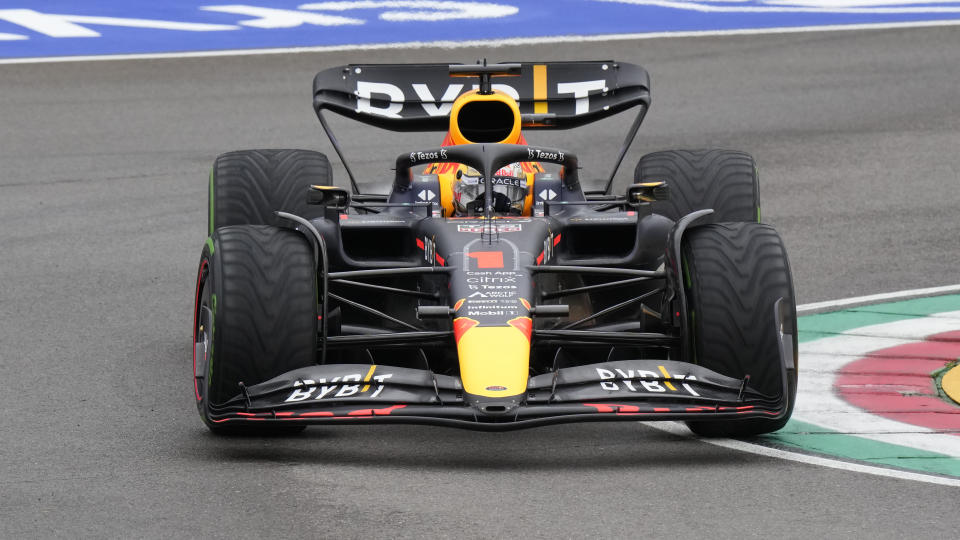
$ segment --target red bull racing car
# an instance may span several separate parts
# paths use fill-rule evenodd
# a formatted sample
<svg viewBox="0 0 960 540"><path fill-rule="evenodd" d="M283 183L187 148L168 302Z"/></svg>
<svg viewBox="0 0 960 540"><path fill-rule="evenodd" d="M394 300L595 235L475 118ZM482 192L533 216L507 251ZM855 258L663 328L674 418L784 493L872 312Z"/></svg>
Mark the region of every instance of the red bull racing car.
<svg viewBox="0 0 960 540"><path fill-rule="evenodd" d="M683 420L698 434L746 436L778 430L791 417L797 382L796 304L786 251L776 231L760 222L757 169L748 153L724 150L678 150L647 153L636 166L633 184L614 194L614 177L650 105L649 74L637 65L609 60L542 63L345 65L319 72L314 81L314 109L338 156L344 155L323 114L328 111L388 130L447 132L440 147L411 150L384 160L386 195L362 194L345 160L350 189L335 186L327 156L311 150L246 150L219 155L210 174L208 233L197 275L194 326L195 399L203 421L214 433L296 429L312 424L423 423L486 430L507 430L553 423L601 420ZM576 150L529 145L522 131L575 128L633 108L638 112L603 189L583 190Z"/></svg>

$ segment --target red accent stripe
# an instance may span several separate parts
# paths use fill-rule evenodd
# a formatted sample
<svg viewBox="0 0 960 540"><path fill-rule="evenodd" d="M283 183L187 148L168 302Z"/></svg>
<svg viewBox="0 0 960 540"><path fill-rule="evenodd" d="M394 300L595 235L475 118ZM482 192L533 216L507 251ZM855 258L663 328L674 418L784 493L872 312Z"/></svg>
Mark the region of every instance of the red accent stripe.
<svg viewBox="0 0 960 540"><path fill-rule="evenodd" d="M476 320L465 317L461 317L454 319L453 323L455 336L455 341L458 343L466 331L480 323Z"/></svg>
<svg viewBox="0 0 960 540"><path fill-rule="evenodd" d="M634 416L647 415L659 413L680 412L680 410L674 411L675 409L659 407L653 408L653 411L641 411L639 407L634 405L614 404L606 405L608 404L583 403L584 406L595 408L597 413L613 413L619 416Z"/></svg>
<svg viewBox="0 0 960 540"><path fill-rule="evenodd" d="M560 243L561 239L561 234L557 234L554 239L553 242L553 246L557 246Z"/></svg>
<svg viewBox="0 0 960 540"><path fill-rule="evenodd" d="M425 245L422 239L418 238L416 238L416 244L418 248L422 250L425 249Z"/></svg>
<svg viewBox="0 0 960 540"><path fill-rule="evenodd" d="M445 259L438 254L435 254L435 258L437 262L440 266L445 266Z"/></svg>
<svg viewBox="0 0 960 540"><path fill-rule="evenodd" d="M541 265L543 261L544 257L544 253L542 252L541 252L536 259L536 263L537 265Z"/></svg>
<svg viewBox="0 0 960 540"><path fill-rule="evenodd" d="M527 317L518 317L508 321L508 324L512 326L522 332L529 342L532 332L532 322L531 318Z"/></svg>
<svg viewBox="0 0 960 540"><path fill-rule="evenodd" d="M406 405L394 405L388 407L376 409L362 409L348 412L346 416L363 416L386 415L390 415L394 411L406 407Z"/></svg>
<svg viewBox="0 0 960 540"><path fill-rule="evenodd" d="M610 413L615 412L615 408L608 405L601 404L583 403L584 406L596 408L598 413Z"/></svg>

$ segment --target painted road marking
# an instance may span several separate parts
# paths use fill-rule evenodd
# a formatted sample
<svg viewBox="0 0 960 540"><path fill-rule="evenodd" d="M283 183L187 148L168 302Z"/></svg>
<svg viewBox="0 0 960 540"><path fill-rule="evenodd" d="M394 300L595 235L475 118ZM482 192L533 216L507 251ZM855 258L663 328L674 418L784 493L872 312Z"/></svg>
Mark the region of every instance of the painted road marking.
<svg viewBox="0 0 960 540"><path fill-rule="evenodd" d="M908 0L904 1L874 0L704 0L697 1L658 0L597 0L602 1L647 6L658 6L681 10L709 13L765 14L780 13L804 14L809 13L875 14L923 14L944 13L951 14L960 12L960 8L954 0Z"/></svg>
<svg viewBox="0 0 960 540"><path fill-rule="evenodd" d="M835 469L891 478L901 479L954 487L960 487L960 478L952 478L881 467L809 454L786 450L779 448L733 439L702 439L702 441L716 446L758 455ZM688 438L692 436L691 432L682 424L677 422L647 422L645 425L682 437Z"/></svg>
<svg viewBox="0 0 960 540"><path fill-rule="evenodd" d="M871 355L882 358L885 351L904 351L931 336L960 331L960 295L946 295L859 307L800 318L800 382L794 418L783 431L765 437L767 442L849 459L960 478L960 415L953 414L951 423L942 429L907 423L869 412L844 399L835 389L845 367ZM955 359L941 350L939 368ZM889 414L907 412L901 408Z"/></svg>
<svg viewBox="0 0 960 540"><path fill-rule="evenodd" d="M702 1L554 0L435 1L425 0L374 0L323 2L305 2L294 0L249 0L250 3L220 4L203 0L168 0L160 3L143 0L102 0L92 4L69 1L0 0L0 61L109 55L148 57L173 54L208 55L213 51L241 54L369 48L484 46L680 36L742 34L960 24L960 0L934 0L920 4L913 0L774 0Z"/></svg>
<svg viewBox="0 0 960 540"><path fill-rule="evenodd" d="M960 284L909 290L885 293L813 303L797 306L797 313L801 316L827 310L836 311L840 309L890 301L929 297L954 293L960 293Z"/></svg>
<svg viewBox="0 0 960 540"><path fill-rule="evenodd" d="M703 439L707 443L753 453L858 472L960 487L960 405L952 404L942 397L936 403L925 401L932 413L923 419L916 402L911 404L910 397L932 398L933 374L919 375L929 368L934 371L956 362L960 353L960 310L960 295L944 295L862 306L866 299L896 299L928 293L957 292L960 285L798 306L798 312L845 306L860 306L828 313L804 316L799 319L800 355L800 378L797 403L792 420L780 431L748 442L729 439ZM869 386L871 381L844 377L870 377L894 366L888 364L904 357L909 359L903 365L910 367L906 381L884 379L885 383L914 385L903 402L893 403L864 403L863 398L875 397L886 389ZM654 426L674 433L691 435L681 424L670 423L668 427Z"/></svg>
<svg viewBox="0 0 960 540"><path fill-rule="evenodd" d="M684 31L598 35L590 36L563 36L482 40L457 40L417 41L371 44L355 44L328 46L309 46L266 48L232 49L161 53L114 54L6 58L0 57L0 64L23 64L46 63L196 58L332 52L428 48L454 49L483 47L488 49L501 47L563 43L583 43L634 40L778 34L817 32L839 32L951 26L960 26L960 20L951 21L925 21L919 22L816 26L712 31Z"/></svg>
<svg viewBox="0 0 960 540"><path fill-rule="evenodd" d="M912 345L929 335L960 330L960 311L933 317L918 317L850 329L831 337L822 337L822 326L814 326L813 340L800 343L800 380L794 419L839 433L854 434L861 438L933 452L956 458L960 456L960 425L949 431L934 430L879 416L855 406L843 398L835 389L837 379L844 367L875 351ZM896 304L886 304L874 307L888 311L861 311L867 320L876 316L899 316ZM805 328L811 328L800 319L800 333L803 340ZM960 297L950 296L954 303L960 302ZM904 304L923 302L915 299ZM947 359L938 366L943 367Z"/></svg>
<svg viewBox="0 0 960 540"><path fill-rule="evenodd" d="M859 359L845 365L836 374L834 390L844 401L873 414L902 423L925 427L936 432L947 433L960 437L960 407L944 399L937 386L936 374L940 372L960 358L960 330L928 336L922 341L871 352Z"/></svg>

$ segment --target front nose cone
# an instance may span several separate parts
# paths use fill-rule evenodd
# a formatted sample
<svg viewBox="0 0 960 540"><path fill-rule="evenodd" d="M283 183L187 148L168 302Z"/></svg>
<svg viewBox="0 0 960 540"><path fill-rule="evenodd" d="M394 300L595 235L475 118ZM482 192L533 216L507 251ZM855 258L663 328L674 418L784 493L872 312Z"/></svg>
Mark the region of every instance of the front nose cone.
<svg viewBox="0 0 960 540"><path fill-rule="evenodd" d="M477 321L463 317L455 319L454 327L459 359L461 380L466 393L476 397L491 398L499 403L507 403L513 400L518 401L526 391L529 368L530 342L529 325L519 324L509 324L502 326L477 326ZM529 321L527 317L517 318Z"/></svg>

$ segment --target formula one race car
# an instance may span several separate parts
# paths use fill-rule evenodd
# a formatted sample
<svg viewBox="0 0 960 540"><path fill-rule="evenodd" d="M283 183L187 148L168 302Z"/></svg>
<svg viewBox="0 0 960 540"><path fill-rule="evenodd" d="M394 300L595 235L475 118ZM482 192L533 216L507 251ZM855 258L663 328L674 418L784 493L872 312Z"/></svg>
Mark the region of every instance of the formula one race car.
<svg viewBox="0 0 960 540"><path fill-rule="evenodd" d="M650 105L649 76L640 66L611 61L479 64L349 65L321 71L314 80L314 109L341 160L344 156L322 113L327 110L392 131L447 131L442 147L414 148L394 158L389 195L363 194L344 160L351 188L335 187L327 157L310 150L251 150L226 153L216 159L209 181L209 231L198 271L194 327L195 398L203 421L214 432L297 430L309 424L418 423L503 431L552 423L598 420L683 420L698 434L747 436L784 427L793 409L797 380L796 307L787 254L777 231L761 223L755 162L747 153L726 150L658 151L640 158L632 184L612 195L613 179ZM521 129L568 129L635 107L639 110L603 190L583 191L576 152L527 144Z"/></svg>

